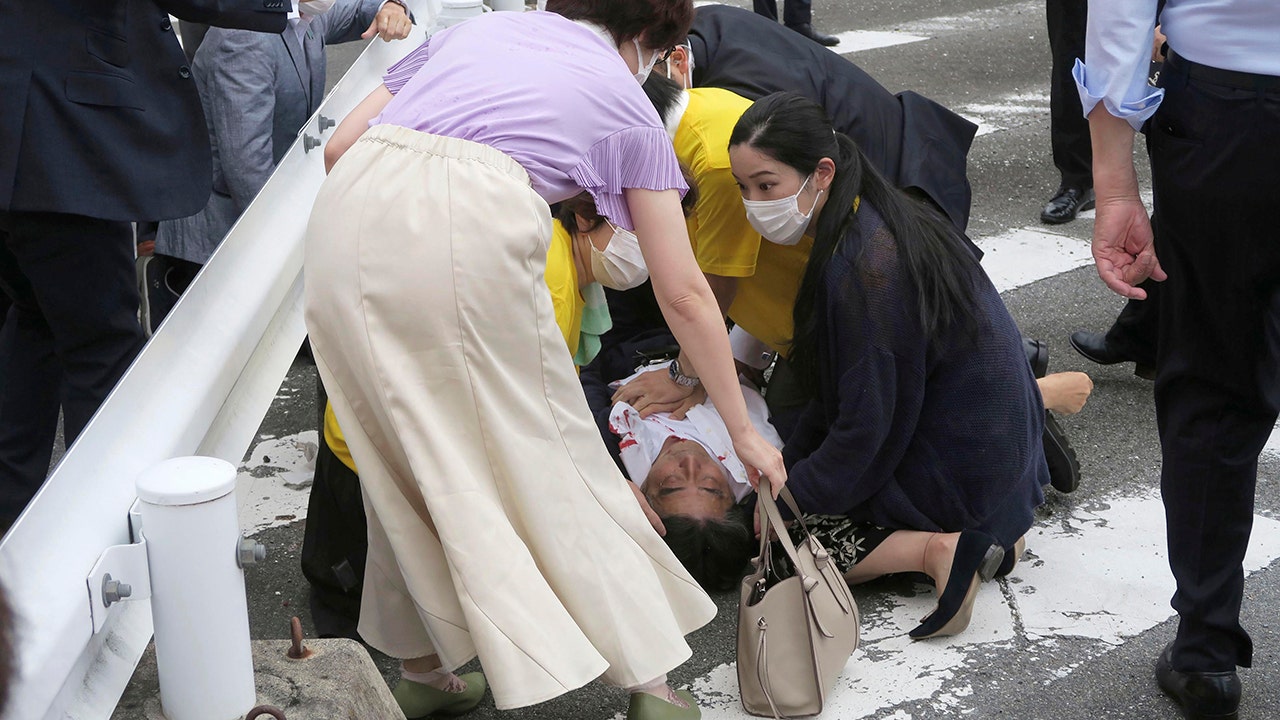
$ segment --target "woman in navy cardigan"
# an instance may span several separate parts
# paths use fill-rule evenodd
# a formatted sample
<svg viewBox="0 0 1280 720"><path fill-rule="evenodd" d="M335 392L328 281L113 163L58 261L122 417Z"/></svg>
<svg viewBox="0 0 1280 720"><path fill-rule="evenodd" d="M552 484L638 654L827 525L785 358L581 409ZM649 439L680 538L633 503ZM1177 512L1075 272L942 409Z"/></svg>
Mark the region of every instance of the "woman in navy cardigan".
<svg viewBox="0 0 1280 720"><path fill-rule="evenodd" d="M1015 325L993 285L949 222L885 182L848 137L834 132L821 107L794 93L779 93L760 99L741 117L730 140L730 157L752 224L768 241L795 245L807 234L814 242L794 308L794 334L788 360L813 398L785 447L790 488L805 513L848 516L857 528L858 562L845 576L852 583L894 572L927 572L938 585L939 606L910 636L916 638L956 634L967 626L980 581L1010 570L1049 478L1041 443L1044 408Z"/></svg>

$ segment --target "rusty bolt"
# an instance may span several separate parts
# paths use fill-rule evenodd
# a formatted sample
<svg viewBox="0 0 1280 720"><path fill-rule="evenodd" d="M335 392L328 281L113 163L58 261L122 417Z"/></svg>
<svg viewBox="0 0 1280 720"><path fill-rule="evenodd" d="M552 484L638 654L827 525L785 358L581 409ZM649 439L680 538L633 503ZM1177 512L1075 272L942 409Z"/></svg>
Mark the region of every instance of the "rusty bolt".
<svg viewBox="0 0 1280 720"><path fill-rule="evenodd" d="M304 659L312 654L310 650L306 648L303 642L303 634L300 619L295 616L291 618L291 632L292 644L286 655L292 659Z"/></svg>
<svg viewBox="0 0 1280 720"><path fill-rule="evenodd" d="M286 720L285 714L279 709L273 706L261 705L250 710L246 716L246 720L254 720L263 715L269 715L276 720Z"/></svg>

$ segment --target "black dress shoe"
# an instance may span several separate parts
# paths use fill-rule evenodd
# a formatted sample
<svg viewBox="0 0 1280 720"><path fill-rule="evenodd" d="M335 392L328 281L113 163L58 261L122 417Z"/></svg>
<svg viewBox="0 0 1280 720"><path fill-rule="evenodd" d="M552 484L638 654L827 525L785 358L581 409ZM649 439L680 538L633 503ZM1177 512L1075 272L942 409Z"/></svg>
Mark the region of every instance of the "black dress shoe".
<svg viewBox="0 0 1280 720"><path fill-rule="evenodd" d="M1046 410L1042 441L1052 486L1064 494L1071 493L1078 487L1080 478L1080 466L1075 452L1061 427L1051 413Z"/></svg>
<svg viewBox="0 0 1280 720"><path fill-rule="evenodd" d="M814 30L811 24L806 23L801 25L788 25L787 27L800 34L821 45L829 47L837 45L840 40L834 36L822 34Z"/></svg>
<svg viewBox="0 0 1280 720"><path fill-rule="evenodd" d="M1095 206L1095 196L1093 190L1075 187L1062 187L1042 210L1040 217L1041 221L1048 224L1059 224L1068 222L1076 218L1079 211L1091 209Z"/></svg>
<svg viewBox="0 0 1280 720"><path fill-rule="evenodd" d="M1070 344L1077 352L1090 361L1103 365L1109 365L1124 362L1135 362L1135 375L1144 379L1155 380L1155 368L1153 362L1140 360L1125 353L1108 343L1104 333L1084 331L1077 331L1072 333L1069 339Z"/></svg>
<svg viewBox="0 0 1280 720"><path fill-rule="evenodd" d="M1158 686L1178 704L1186 720L1237 720L1241 686L1238 675L1234 670L1222 672L1179 672L1171 666L1171 645L1165 648L1156 661L1155 674Z"/></svg>

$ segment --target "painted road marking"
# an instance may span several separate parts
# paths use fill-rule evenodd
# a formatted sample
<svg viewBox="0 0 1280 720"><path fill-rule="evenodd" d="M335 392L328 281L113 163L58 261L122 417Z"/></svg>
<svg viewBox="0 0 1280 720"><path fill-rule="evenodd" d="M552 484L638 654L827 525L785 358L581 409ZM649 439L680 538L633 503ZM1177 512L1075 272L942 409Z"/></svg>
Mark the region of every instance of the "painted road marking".
<svg viewBox="0 0 1280 720"><path fill-rule="evenodd" d="M1020 228L993 236L975 239L975 243L985 252L981 263L998 291L1002 293L1091 263L1092 259L1089 242L1073 237L1033 228Z"/></svg>
<svg viewBox="0 0 1280 720"><path fill-rule="evenodd" d="M1174 616L1168 601L1174 589L1165 554L1163 507L1154 489L1136 495L1118 494L1075 508L1068 517L1033 527L1027 537L1028 552L1008 579L983 586L969 628L957 637L924 642L911 641L906 634L937 600L923 585L913 597L890 596L864 605L862 646L849 661L822 715L847 719L877 716L900 703L929 701L937 711L964 715L981 709L968 703L977 669L987 654L1021 647L1028 663L1037 652L1049 653L1062 639L1090 641L1069 665L1048 670L1054 678L1065 677L1081 665ZM691 684L706 720L748 719L739 702L735 665L723 664ZM1280 522L1257 515L1245 566L1247 574L1270 565L1280 554ZM910 718L906 713L887 717Z"/></svg>
<svg viewBox="0 0 1280 720"><path fill-rule="evenodd" d="M263 437L248 455L238 472L236 488L240 526L243 532L250 535L267 528L290 524L305 519L310 489L313 481L318 443L318 433L315 429L279 438Z"/></svg>
<svg viewBox="0 0 1280 720"><path fill-rule="evenodd" d="M956 112L962 116L979 125L978 136L985 135L1029 124L1048 124L1049 98L1047 93L1038 91L1029 93L1011 93L991 102L972 103L960 107Z"/></svg>
<svg viewBox="0 0 1280 720"><path fill-rule="evenodd" d="M914 35L895 31L855 30L835 34L839 41L837 45L827 48L840 55L880 48L912 43L929 40L929 36Z"/></svg>

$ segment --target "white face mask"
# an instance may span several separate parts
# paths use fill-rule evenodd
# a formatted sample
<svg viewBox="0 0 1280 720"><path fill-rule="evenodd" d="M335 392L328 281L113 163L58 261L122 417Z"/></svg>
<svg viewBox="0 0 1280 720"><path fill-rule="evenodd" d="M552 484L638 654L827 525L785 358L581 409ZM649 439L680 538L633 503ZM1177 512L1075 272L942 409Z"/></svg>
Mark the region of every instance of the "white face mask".
<svg viewBox="0 0 1280 720"><path fill-rule="evenodd" d="M807 214L799 211L798 198L812 176L807 177L799 190L794 195L773 200L755 201L747 200L743 201L748 219L753 228L767 240L776 244L790 246L798 243L808 225L819 198L823 191L819 190L815 197L813 206Z"/></svg>
<svg viewBox="0 0 1280 720"><path fill-rule="evenodd" d="M332 8L337 0L312 0L308 2L298 2L298 8L299 14L303 16L317 16L322 15Z"/></svg>
<svg viewBox="0 0 1280 720"><path fill-rule="evenodd" d="M656 64L662 53L655 50L646 64L638 69L634 75L637 80L642 86L647 79L652 69ZM643 51L637 37L632 39L636 51L638 65L643 55Z"/></svg>
<svg viewBox="0 0 1280 720"><path fill-rule="evenodd" d="M645 282L649 276L640 248L638 239L634 233L614 226L610 223L613 233L603 252L591 244L591 267L596 280L604 286L616 290L627 290L637 287Z"/></svg>

